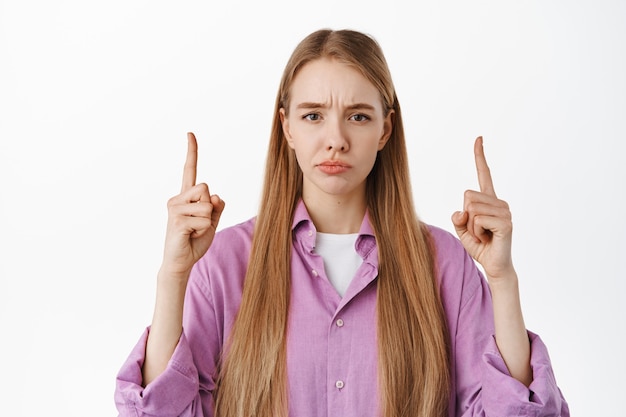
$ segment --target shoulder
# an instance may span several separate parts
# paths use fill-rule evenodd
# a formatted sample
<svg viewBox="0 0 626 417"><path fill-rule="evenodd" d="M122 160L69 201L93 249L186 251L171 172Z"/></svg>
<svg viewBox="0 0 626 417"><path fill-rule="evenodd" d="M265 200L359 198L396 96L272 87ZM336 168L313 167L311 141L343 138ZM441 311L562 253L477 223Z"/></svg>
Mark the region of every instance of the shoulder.
<svg viewBox="0 0 626 417"><path fill-rule="evenodd" d="M438 263L444 262L455 262L464 261L468 255L460 241L455 235L450 232L439 227L426 224L429 233L435 253L435 258Z"/></svg>
<svg viewBox="0 0 626 417"><path fill-rule="evenodd" d="M240 305L252 241L255 219L253 218L244 222L221 229L215 235L212 243L205 255L195 264L190 275L185 304L185 327L188 333L190 328L196 328L197 324L215 323L215 330L221 345L227 338L229 328L234 321Z"/></svg>
<svg viewBox="0 0 626 417"><path fill-rule="evenodd" d="M226 282L243 280L247 268L254 230L255 217L248 220L222 229L217 232L211 245L206 254L198 261L194 267L196 274L196 279L205 282L209 281L215 284L222 281Z"/></svg>
<svg viewBox="0 0 626 417"><path fill-rule="evenodd" d="M433 247L436 272L438 282L444 303L446 298L456 300L455 304L462 303L478 291L483 284L483 275L479 270L473 258L469 255L456 235L439 227L427 225Z"/></svg>
<svg viewBox="0 0 626 417"><path fill-rule="evenodd" d="M256 218L256 216L245 221L222 229L217 231L208 253L219 251L228 251L232 250L239 251L250 247L252 240Z"/></svg>

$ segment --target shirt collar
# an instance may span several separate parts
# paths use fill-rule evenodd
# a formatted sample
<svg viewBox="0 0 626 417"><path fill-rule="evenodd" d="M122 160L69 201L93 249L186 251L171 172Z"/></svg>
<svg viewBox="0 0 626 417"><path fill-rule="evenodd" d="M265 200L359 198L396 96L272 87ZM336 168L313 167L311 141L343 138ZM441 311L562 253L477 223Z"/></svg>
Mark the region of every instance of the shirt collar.
<svg viewBox="0 0 626 417"><path fill-rule="evenodd" d="M294 213L294 217L292 225L292 231L295 232L300 228L302 223L306 223L309 224L311 229L314 229L315 227L309 214L305 204L301 198L297 205ZM359 236L370 236L374 237L375 235L370 223L369 218L369 214L367 210L362 221L359 232L358 231Z"/></svg>
<svg viewBox="0 0 626 417"><path fill-rule="evenodd" d="M313 222L302 199L301 198L295 209L292 227L292 234L294 241L304 251L310 253L314 251L316 240L316 230ZM367 209L362 221L355 245L355 249L364 260L377 267L378 259L378 255L374 232L369 220L369 215Z"/></svg>

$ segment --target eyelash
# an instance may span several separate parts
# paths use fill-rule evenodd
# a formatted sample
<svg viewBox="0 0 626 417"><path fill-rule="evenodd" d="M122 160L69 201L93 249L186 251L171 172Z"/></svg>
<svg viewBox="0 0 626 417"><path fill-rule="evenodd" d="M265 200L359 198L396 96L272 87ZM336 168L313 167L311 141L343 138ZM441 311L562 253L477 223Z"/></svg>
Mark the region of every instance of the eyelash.
<svg viewBox="0 0 626 417"><path fill-rule="evenodd" d="M368 121L372 119L368 116L364 114L356 114L350 117L352 118L356 117L363 118L360 120L354 120L358 122L363 121Z"/></svg>
<svg viewBox="0 0 626 417"><path fill-rule="evenodd" d="M313 121L318 121L320 117L321 116L317 113L308 113L302 117L303 119ZM361 120L354 120L357 122L369 121L372 118L364 114L362 114L358 113L360 114L355 114L350 117L350 119L354 119L356 117L361 118ZM312 116L316 117L314 118L316 119L311 119Z"/></svg>
<svg viewBox="0 0 626 417"><path fill-rule="evenodd" d="M308 113L302 117L303 119L311 121L315 121L319 120L320 115L316 113ZM312 116L316 117L316 119L311 119L311 115Z"/></svg>

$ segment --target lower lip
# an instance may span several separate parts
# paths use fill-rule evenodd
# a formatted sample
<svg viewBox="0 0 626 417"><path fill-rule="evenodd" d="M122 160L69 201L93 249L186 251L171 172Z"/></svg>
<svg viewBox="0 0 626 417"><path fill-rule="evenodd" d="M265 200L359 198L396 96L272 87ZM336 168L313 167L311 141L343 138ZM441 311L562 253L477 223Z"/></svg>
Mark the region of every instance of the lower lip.
<svg viewBox="0 0 626 417"><path fill-rule="evenodd" d="M327 174L338 174L346 172L349 168L345 166L337 165L318 165L319 170Z"/></svg>

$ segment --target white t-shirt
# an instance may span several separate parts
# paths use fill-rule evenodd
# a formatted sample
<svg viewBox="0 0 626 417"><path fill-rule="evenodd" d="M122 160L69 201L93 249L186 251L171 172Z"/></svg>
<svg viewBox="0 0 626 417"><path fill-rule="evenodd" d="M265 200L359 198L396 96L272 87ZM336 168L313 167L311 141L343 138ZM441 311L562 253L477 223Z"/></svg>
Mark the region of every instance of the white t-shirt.
<svg viewBox="0 0 626 417"><path fill-rule="evenodd" d="M315 252L323 257L326 274L329 280L339 294L343 297L356 272L363 260L358 254L355 249L355 244L358 234L336 234L322 233L316 232L316 241Z"/></svg>

